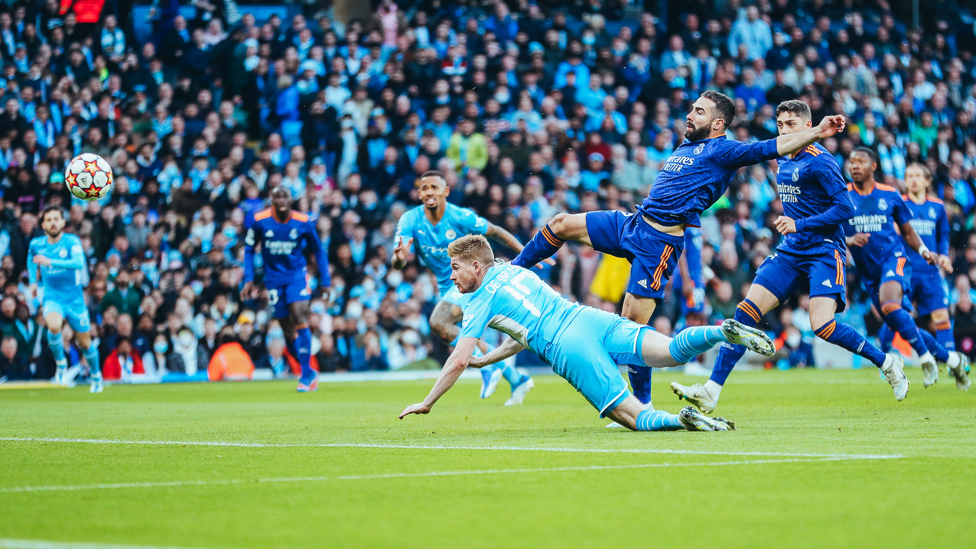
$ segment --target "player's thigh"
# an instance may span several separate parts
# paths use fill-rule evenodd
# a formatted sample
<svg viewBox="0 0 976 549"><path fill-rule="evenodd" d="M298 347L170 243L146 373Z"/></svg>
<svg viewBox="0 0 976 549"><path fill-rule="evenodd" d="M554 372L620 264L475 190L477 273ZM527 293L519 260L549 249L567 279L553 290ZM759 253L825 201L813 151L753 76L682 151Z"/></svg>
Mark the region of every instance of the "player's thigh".
<svg viewBox="0 0 976 549"><path fill-rule="evenodd" d="M625 295L622 307L621 316L627 319L640 324L647 324L651 317L655 309L659 298L639 296L628 292Z"/></svg>
<svg viewBox="0 0 976 549"><path fill-rule="evenodd" d="M562 213L556 215L548 224L549 230L551 230L554 236L563 240L570 240L593 246L588 233L587 220L587 214L568 214Z"/></svg>
<svg viewBox="0 0 976 549"><path fill-rule="evenodd" d="M758 307L763 315L775 308L778 304L787 300L796 290L805 273L797 258L781 253L776 253L768 257L760 266L746 298Z"/></svg>
<svg viewBox="0 0 976 549"><path fill-rule="evenodd" d="M900 281L894 280L888 280L881 283L878 292L878 299L880 304L885 304L890 302L901 303L904 296L904 285Z"/></svg>
<svg viewBox="0 0 976 549"><path fill-rule="evenodd" d="M90 346L92 341L90 331L86 332L76 332L75 337L79 347L83 350L87 350Z"/></svg>
<svg viewBox="0 0 976 549"><path fill-rule="evenodd" d="M653 368L665 368L681 365L672 357L669 346L673 339L660 333L648 328L642 331L643 336L641 346L642 358L646 366Z"/></svg>
<svg viewBox="0 0 976 549"><path fill-rule="evenodd" d="M43 303L44 320L47 328L51 333L57 334L60 333L63 325L64 315L63 308L55 302Z"/></svg>

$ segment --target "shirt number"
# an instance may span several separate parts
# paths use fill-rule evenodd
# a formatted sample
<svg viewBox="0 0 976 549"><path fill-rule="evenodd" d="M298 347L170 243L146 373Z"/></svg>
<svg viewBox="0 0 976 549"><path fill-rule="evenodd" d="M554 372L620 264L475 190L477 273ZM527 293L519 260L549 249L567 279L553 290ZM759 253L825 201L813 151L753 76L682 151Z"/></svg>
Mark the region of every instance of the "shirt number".
<svg viewBox="0 0 976 549"><path fill-rule="evenodd" d="M269 305L273 306L277 304L279 298L277 288L268 290L269 301Z"/></svg>
<svg viewBox="0 0 976 549"><path fill-rule="evenodd" d="M524 271L513 278L504 288L509 294L517 300L520 300L522 305L535 317L541 317L541 311L527 298L532 291L520 282L530 274L528 271Z"/></svg>

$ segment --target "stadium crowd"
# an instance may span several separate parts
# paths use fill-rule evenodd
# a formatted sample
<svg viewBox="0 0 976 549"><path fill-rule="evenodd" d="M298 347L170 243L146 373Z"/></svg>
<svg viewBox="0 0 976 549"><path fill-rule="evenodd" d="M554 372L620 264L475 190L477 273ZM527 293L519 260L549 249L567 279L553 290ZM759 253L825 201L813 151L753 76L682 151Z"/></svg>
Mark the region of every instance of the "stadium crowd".
<svg viewBox="0 0 976 549"><path fill-rule="evenodd" d="M49 1L5 3L0 9L2 224L0 235L0 375L10 379L51 378L54 367L25 275L28 242L41 234L37 217L42 207L61 204L67 212L67 230L80 236L89 255L89 305L107 379L155 379L167 373L247 378L256 366L284 376L298 369L286 355L282 329L268 314L267 299L240 300L244 228L275 186L290 188L298 209L311 215L329 252L333 287L315 290L312 311L314 365L323 372L397 369L442 350L426 320L437 298L436 281L415 261L401 272L389 268L397 219L416 203L413 181L430 168L447 173L451 202L471 209L526 241L556 213L609 209L633 210L684 133L688 105L704 90L718 90L734 98L739 112L729 136L742 141L771 138L776 132L774 108L782 100L799 98L811 105L815 122L828 113L848 115L848 132L823 144L842 164L853 147L866 144L880 155L879 179L899 187L908 163L923 162L934 174L933 190L949 209L954 272L950 279L958 349L974 356L976 332L976 120L974 19L952 0L933 0L916 27L885 0L688 0L656 15L613 0L563 2L452 0L380 1L371 17L341 24L324 5L308 6L301 15L259 21L235 2L193 0L194 17L179 16L178 0L158 0L152 5L152 39L137 43L132 17L107 3L97 23L84 23ZM666 334L686 323L716 322L732 316L757 267L778 242L772 221L781 211L775 184L775 163L741 170L727 193L702 219L706 310L699 318L682 318L678 295L658 308L653 325ZM565 296L613 311L624 290L627 269L586 247L564 246L544 274ZM108 158L115 171L115 188L101 203L73 200L62 182L66 162L84 150ZM812 334L803 297L765 318L784 346L797 351L790 362L806 365ZM879 322L850 269L850 304L843 320L872 334ZM82 357L72 345L69 355L76 365Z"/></svg>

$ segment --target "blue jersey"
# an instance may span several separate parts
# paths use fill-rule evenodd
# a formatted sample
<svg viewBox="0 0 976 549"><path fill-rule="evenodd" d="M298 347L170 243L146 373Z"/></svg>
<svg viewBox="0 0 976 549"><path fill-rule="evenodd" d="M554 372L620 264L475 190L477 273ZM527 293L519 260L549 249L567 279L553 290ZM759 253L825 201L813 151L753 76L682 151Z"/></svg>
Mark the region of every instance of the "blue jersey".
<svg viewBox="0 0 976 549"><path fill-rule="evenodd" d="M40 281L44 302L55 301L64 304L84 303L83 289L88 285L88 275L84 250L81 240L76 235L63 233L56 243L51 243L47 236L37 237L30 241L27 260L29 280L31 284L38 284L38 271L40 271ZM42 256L51 260L51 266L39 266L33 263L34 256Z"/></svg>
<svg viewBox="0 0 976 549"><path fill-rule="evenodd" d="M778 158L776 139L752 143L732 141L721 136L697 141L684 141L668 158L663 165L648 196L638 208L641 213L658 223L669 226L684 224L692 226L700 226L699 215L706 209L712 206L724 193L737 170L742 167Z"/></svg>
<svg viewBox="0 0 976 549"><path fill-rule="evenodd" d="M925 201L919 204L913 201L909 196L905 196L905 204L912 213L914 218L909 222L925 246L932 251L942 255L948 255L949 247L949 224L943 201L933 197L926 197ZM928 264L922 256L913 250L906 250L914 272L939 272L939 266Z"/></svg>
<svg viewBox="0 0 976 549"><path fill-rule="evenodd" d="M244 282L254 282L254 249L258 244L262 244L262 255L264 266L264 284L268 287L279 287L306 281L308 273L306 253L313 253L318 264L320 283L324 288L330 285L328 259L318 235L314 224L307 215L293 210L285 223L276 220L270 208L255 214L245 238Z"/></svg>
<svg viewBox="0 0 976 549"><path fill-rule="evenodd" d="M464 310L459 337L481 338L486 327L490 327L507 334L548 362L552 364L553 343L583 309L581 305L572 303L562 297L530 270L508 264L493 266L485 276L480 287L473 293Z"/></svg>
<svg viewBox="0 0 976 549"><path fill-rule="evenodd" d="M853 211L854 206L836 159L818 144L812 144L791 157L783 157L778 160L779 168L777 179L777 188L784 211L784 216L796 220L797 232L785 235L777 247L779 251L801 255L828 255L832 257L836 250L845 255L845 236L842 222L806 227L806 220L822 214L841 201Z"/></svg>
<svg viewBox="0 0 976 549"><path fill-rule="evenodd" d="M398 222L395 239L398 244L402 239L413 238L413 250L423 262L434 274L437 279L441 298L454 286L450 279L451 273L450 259L447 252L448 245L456 239L470 234L485 235L488 229L488 222L474 213L472 210L447 203L443 218L435 225L431 224L426 215L424 206L419 206L404 213Z"/></svg>
<svg viewBox="0 0 976 549"><path fill-rule="evenodd" d="M866 233L871 236L863 247L851 246L851 254L859 271L870 280L881 280L883 266L893 258L907 258L903 241L895 226L910 222L913 216L898 190L887 185L876 183L868 193L861 194L850 184L849 193L857 209L857 215L848 220L845 226L845 232L848 237L858 233Z"/></svg>

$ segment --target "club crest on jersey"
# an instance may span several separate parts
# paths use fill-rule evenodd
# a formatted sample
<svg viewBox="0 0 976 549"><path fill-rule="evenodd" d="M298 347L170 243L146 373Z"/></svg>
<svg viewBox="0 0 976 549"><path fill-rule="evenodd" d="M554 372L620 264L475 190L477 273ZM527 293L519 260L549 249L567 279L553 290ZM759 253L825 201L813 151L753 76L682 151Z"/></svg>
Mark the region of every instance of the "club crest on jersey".
<svg viewBox="0 0 976 549"><path fill-rule="evenodd" d="M792 174L792 180L795 182L797 182L799 178L799 168L795 168L794 172Z"/></svg>
<svg viewBox="0 0 976 549"><path fill-rule="evenodd" d="M67 257L68 254L67 251L68 250L62 249L59 251L59 255L62 259Z"/></svg>
<svg viewBox="0 0 976 549"><path fill-rule="evenodd" d="M929 210L928 214L930 219L936 219L936 213L934 209L935 208L929 208Z"/></svg>
<svg viewBox="0 0 976 549"><path fill-rule="evenodd" d="M446 238L450 239L452 240L456 238L456 232L452 229L447 229L445 233Z"/></svg>
<svg viewBox="0 0 976 549"><path fill-rule="evenodd" d="M296 239L298 235L297 230L298 229L292 229L289 234L289 238L294 239Z"/></svg>
<svg viewBox="0 0 976 549"><path fill-rule="evenodd" d="M887 204L886 200L882 198L883 199L880 199L878 203L881 210L887 210Z"/></svg>
<svg viewBox="0 0 976 549"><path fill-rule="evenodd" d="M699 154L703 152L705 145L704 143L701 143L693 150L694 154Z"/></svg>
<svg viewBox="0 0 976 549"><path fill-rule="evenodd" d="M265 236L267 238L271 238L275 235L274 234L273 230L270 230L270 229L266 231Z"/></svg>

